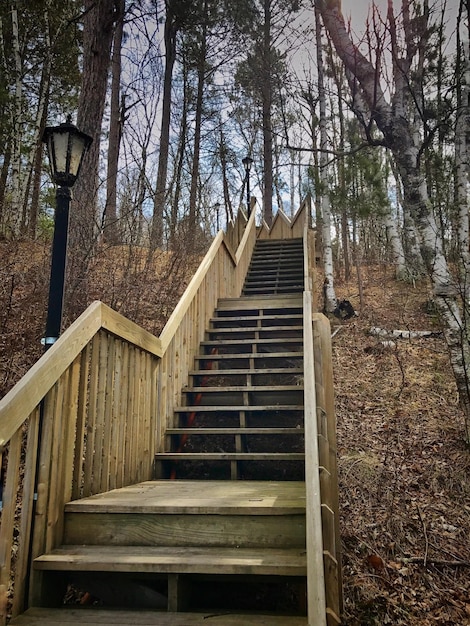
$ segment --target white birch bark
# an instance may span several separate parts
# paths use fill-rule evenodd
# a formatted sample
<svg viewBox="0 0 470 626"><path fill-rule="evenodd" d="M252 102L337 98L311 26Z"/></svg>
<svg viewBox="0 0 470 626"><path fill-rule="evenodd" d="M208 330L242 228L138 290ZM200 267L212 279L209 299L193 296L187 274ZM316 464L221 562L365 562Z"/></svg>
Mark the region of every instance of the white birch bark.
<svg viewBox="0 0 470 626"><path fill-rule="evenodd" d="M396 221L389 208L383 215L383 221L386 231L386 235L392 251L393 261L395 265L396 275L397 279L401 280L407 278L407 266L403 247Z"/></svg>
<svg viewBox="0 0 470 626"><path fill-rule="evenodd" d="M22 206L21 185L21 152L22 140L21 126L23 101L22 82L21 78L22 74L22 64L20 51L18 17L18 12L15 4L12 4L11 10L12 28L12 41L14 61L14 74L15 78L14 99L14 104L11 110L11 122L13 131L12 152L12 168L11 172L12 188L12 207L13 219L18 226L21 215Z"/></svg>
<svg viewBox="0 0 470 626"><path fill-rule="evenodd" d="M467 142L467 137L470 130L470 44L469 21L470 17L467 13L466 19L460 19L460 29L458 23L460 45L461 63L461 75L464 79L460 84L460 91L458 100L455 141L456 187L457 203L459 212L458 237L460 258L467 275L469 268L469 183L468 177L469 171L469 158L468 151L470 147ZM468 12L468 3L462 2L460 13L462 17ZM466 4L467 10L462 7ZM465 280L464 285L468 288ZM456 76L458 82L460 77Z"/></svg>
<svg viewBox="0 0 470 626"><path fill-rule="evenodd" d="M347 31L339 0L316 0L316 5L320 8L324 22L339 56L354 77L370 112L370 119L374 121L383 136L383 140L394 156L403 185L404 203L408 207L415 222L420 241L422 255L432 285L436 305L443 321L444 331L461 404L467 424L467 440L470 433L470 386L469 381L470 351L457 300L457 291L444 255L441 234L437 226L431 203L428 197L425 178L420 169L419 148L415 143L414 130L408 119L406 103L409 96L407 79L412 59L419 44L419 33L412 33L408 2L403 2L403 17L406 52L405 58L401 57L397 45L396 26L393 14L393 2L389 0L388 18L392 44L395 82L393 88L392 104L388 102L379 80L380 71L360 51L353 43Z"/></svg>
<svg viewBox="0 0 470 626"><path fill-rule="evenodd" d="M318 76L318 88L319 106L320 112L319 116L320 146L319 169L321 185L322 240L323 244L322 248L323 256L324 278L324 287L323 291L324 299L324 309L326 313L332 313L335 309L337 305L337 301L334 286L334 282L333 259L331 237L331 207L328 189L329 184L328 177L328 156L326 151L328 147L328 140L326 122L326 99L324 85L324 78L321 31L321 26L318 9L315 12L317 68Z"/></svg>

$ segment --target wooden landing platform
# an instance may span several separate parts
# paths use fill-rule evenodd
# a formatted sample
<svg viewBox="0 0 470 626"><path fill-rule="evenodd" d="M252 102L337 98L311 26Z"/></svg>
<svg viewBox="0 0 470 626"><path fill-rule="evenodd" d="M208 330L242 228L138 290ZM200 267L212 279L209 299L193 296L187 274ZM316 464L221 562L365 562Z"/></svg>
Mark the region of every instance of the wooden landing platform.
<svg viewBox="0 0 470 626"><path fill-rule="evenodd" d="M85 512L94 513L107 512L126 513L130 512L178 514L208 514L275 515L300 514L305 512L305 483L301 481L211 481L204 482L191 480L159 480L144 482L71 502L66 505L66 512Z"/></svg>
<svg viewBox="0 0 470 626"><path fill-rule="evenodd" d="M44 626L76 624L85 624L89 626L227 626L307 626L307 617L269 615L235 614L222 612L204 613L173 613L150 611L129 611L90 609L85 608L81 609L55 609L33 608L10 622L11 626Z"/></svg>

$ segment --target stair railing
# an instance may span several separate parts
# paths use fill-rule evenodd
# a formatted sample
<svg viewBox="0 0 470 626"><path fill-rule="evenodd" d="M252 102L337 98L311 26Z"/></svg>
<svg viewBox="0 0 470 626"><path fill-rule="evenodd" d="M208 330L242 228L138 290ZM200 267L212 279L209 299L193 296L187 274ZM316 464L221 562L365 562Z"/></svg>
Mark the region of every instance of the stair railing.
<svg viewBox="0 0 470 626"><path fill-rule="evenodd" d="M156 382L158 365L162 354L161 341L100 302L95 302L75 321L8 394L0 402L0 447L2 451L3 489L0 536L0 623L5 624L9 615L16 615L24 611L31 559L57 546L61 539L64 505L67 501L146 479L150 476L153 460L153 433L156 410Z"/></svg>
<svg viewBox="0 0 470 626"><path fill-rule="evenodd" d="M314 291L315 253L314 231L310 228L309 219L310 211L306 211L304 226L304 293L303 298L304 360L305 448L307 576L308 620L309 626L318 626L339 624L342 610L342 588L340 554L339 515L336 446L336 430L333 389L331 335L329 320L323 315L316 312L316 300Z"/></svg>
<svg viewBox="0 0 470 626"><path fill-rule="evenodd" d="M2 473L0 548L0 625L6 624L9 617L20 614L27 606L28 581L32 559L60 545L63 531L63 512L65 502L151 479L153 475L154 458L191 363L219 297L237 297L240 293L256 238L255 217L247 221L242 214L234 226L236 234L230 241L237 246L235 251L220 231L160 336L155 337L100 302L95 302L74 322L10 392L0 402L0 454Z"/></svg>
<svg viewBox="0 0 470 626"><path fill-rule="evenodd" d="M257 236L254 210L249 220L240 212L228 235L218 234L159 337L155 337L100 302L95 302L74 322L7 395L0 400L1 521L0 534L0 626L4 626L10 617L20 614L26 607L32 560L58 546L62 541L64 504L70 501L153 478L154 454L161 450L164 430L169 427L185 381L218 299L240 295ZM305 213L305 205L301 206L287 238L298 236L296 224ZM264 237L281 238L275 227L270 234L264 228Z"/></svg>

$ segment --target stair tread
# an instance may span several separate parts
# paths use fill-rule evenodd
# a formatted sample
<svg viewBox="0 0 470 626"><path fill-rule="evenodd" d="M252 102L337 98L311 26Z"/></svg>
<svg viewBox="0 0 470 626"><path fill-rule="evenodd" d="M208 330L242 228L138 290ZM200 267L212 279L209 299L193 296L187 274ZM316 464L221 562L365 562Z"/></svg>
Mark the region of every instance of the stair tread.
<svg viewBox="0 0 470 626"><path fill-rule="evenodd" d="M200 354L195 356L195 359L202 360L214 360L230 358L250 358L257 359L270 357L273 358L300 358L303 356L301 352L286 351L284 352L277 352L255 353L245 353L223 354Z"/></svg>
<svg viewBox="0 0 470 626"><path fill-rule="evenodd" d="M215 434L213 435L238 434L242 435L247 434L261 435L280 434L304 434L304 428L288 427L284 428L280 427L266 428L252 428L248 427L232 428L205 428L192 427L188 428L168 428L164 433L174 435L183 434L206 435Z"/></svg>
<svg viewBox="0 0 470 626"><path fill-rule="evenodd" d="M69 624L84 624L88 626L147 626L205 626L209 625L214 626L306 626L308 622L307 617L293 616L229 613L225 611L205 613L177 613L154 611L143 611L113 610L89 608L67 608L63 607L56 609L34 607L29 609L23 614L10 621L13 626L50 626L54 624L65 626Z"/></svg>
<svg viewBox="0 0 470 626"><path fill-rule="evenodd" d="M304 454L297 452L276 453L270 452L219 452L193 452L189 453L183 452L162 452L155 455L158 460L198 460L203 461L207 460L254 461L279 461L281 460L304 461Z"/></svg>
<svg viewBox="0 0 470 626"><path fill-rule="evenodd" d="M242 296L238 298L224 298L219 300L217 304L217 309L226 310L240 310L244 308L251 308L261 310L272 308L298 308L302 307L302 297L297 294L286 294L282 296L274 295L268 295L262 298L255 298L252 296Z"/></svg>
<svg viewBox="0 0 470 626"><path fill-rule="evenodd" d="M210 340L202 341L200 345L225 345L241 343L241 344L260 343L272 344L281 343L298 343L302 341L302 337L295 338L289 337L283 338L266 338L262 339L258 338L248 339L244 339L236 340L236 338L232 338L221 340Z"/></svg>
<svg viewBox="0 0 470 626"><path fill-rule="evenodd" d="M68 545L56 549L35 559L34 564L35 569L61 571L92 571L135 572L222 574L247 574L268 575L275 574L282 575L301 576L306 574L306 561L305 548L244 548L169 546L74 546Z"/></svg>
<svg viewBox="0 0 470 626"><path fill-rule="evenodd" d="M203 491L199 480L161 480L147 481L70 502L65 505L65 512L99 512L189 514L225 514L274 515L305 512L305 483L301 481L235 481L217 480L205 481Z"/></svg>
<svg viewBox="0 0 470 626"><path fill-rule="evenodd" d="M286 374L303 373L303 367L296 367L294 368L275 368L237 369L207 369L193 370L189 372L189 376L204 376L247 375L270 374Z"/></svg>
<svg viewBox="0 0 470 626"><path fill-rule="evenodd" d="M284 319L289 320L295 319L302 320L303 316L299 313L300 314L289 314L281 315L283 314L264 315L236 316L232 316L212 317L210 320L211 323L217 323L221 321L225 321L235 323L238 321L263 321L280 320Z"/></svg>
<svg viewBox="0 0 470 626"><path fill-rule="evenodd" d="M304 411L304 405L284 404L282 405L227 405L221 406L201 405L182 407L176 407L174 412L183 413L194 412L241 411L251 412L256 411L256 412L265 411L289 411L287 410Z"/></svg>
<svg viewBox="0 0 470 626"><path fill-rule="evenodd" d="M303 331L303 325L290 325L288 326L279 326L257 327L246 327L224 328L211 328L207 331L209 334L234 333L261 332L274 332L297 331Z"/></svg>
<svg viewBox="0 0 470 626"><path fill-rule="evenodd" d="M182 393L222 393L245 392L243 391L252 392L261 392L265 393L267 392L290 391L302 391L303 387L302 385L274 385L254 385L232 386L206 386L188 387L182 390Z"/></svg>

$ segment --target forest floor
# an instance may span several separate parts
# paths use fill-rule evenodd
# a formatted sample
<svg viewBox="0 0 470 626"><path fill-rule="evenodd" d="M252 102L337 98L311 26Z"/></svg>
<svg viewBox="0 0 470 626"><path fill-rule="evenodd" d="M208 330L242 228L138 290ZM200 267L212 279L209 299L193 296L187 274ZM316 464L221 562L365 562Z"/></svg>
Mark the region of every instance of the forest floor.
<svg viewBox="0 0 470 626"><path fill-rule="evenodd" d="M470 449L464 445L464 426L449 361L437 319L430 308L427 284L410 285L394 281L392 267L363 266L364 307L359 316L346 321L332 320L338 446L345 626L470 626ZM40 339L43 327L48 260L44 246L34 244L0 244L0 396L7 391L41 354ZM157 281L153 264L130 263L131 256L120 252L123 273L116 272L117 254L101 264L105 272L94 271L91 297L101 299L152 331L158 333L197 264L193 258L193 268L176 256L160 259ZM390 330L433 331L432 337L395 340L394 345L383 346L382 339L369 334L372 326ZM336 283L337 297L349 299L359 312L357 281ZM162 283L171 280L167 289Z"/></svg>
<svg viewBox="0 0 470 626"><path fill-rule="evenodd" d="M363 267L364 307L359 317L332 323L337 425L345 620L346 625L470 626L470 449L464 444L464 426L448 356L437 318L429 305L430 293L426 284L410 285L394 281L392 267ZM370 334L372 326L388 330L433 331L432 337L394 340L393 345L382 345L383 338ZM348 299L359 310L357 281L336 284L337 297Z"/></svg>

